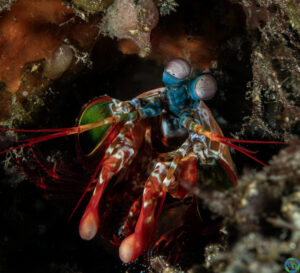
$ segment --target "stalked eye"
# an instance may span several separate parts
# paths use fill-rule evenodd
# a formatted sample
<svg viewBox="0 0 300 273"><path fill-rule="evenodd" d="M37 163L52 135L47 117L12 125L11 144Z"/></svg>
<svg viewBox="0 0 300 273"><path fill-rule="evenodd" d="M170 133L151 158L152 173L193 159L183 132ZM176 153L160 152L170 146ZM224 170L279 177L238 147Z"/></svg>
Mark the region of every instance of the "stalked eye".
<svg viewBox="0 0 300 273"><path fill-rule="evenodd" d="M178 58L170 61L166 64L165 69L166 72L178 79L183 79L189 76L191 69L190 65L186 60L179 58Z"/></svg>
<svg viewBox="0 0 300 273"><path fill-rule="evenodd" d="M194 85L194 91L197 97L202 100L207 100L212 98L215 94L217 90L217 84L215 79L212 75L208 74L204 74L196 79L196 81Z"/></svg>

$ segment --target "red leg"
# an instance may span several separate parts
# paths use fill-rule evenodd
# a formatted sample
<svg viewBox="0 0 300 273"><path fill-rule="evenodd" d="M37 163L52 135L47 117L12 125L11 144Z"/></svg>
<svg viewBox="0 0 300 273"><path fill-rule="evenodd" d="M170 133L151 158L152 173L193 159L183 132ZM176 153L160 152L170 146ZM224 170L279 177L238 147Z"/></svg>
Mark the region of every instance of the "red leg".
<svg viewBox="0 0 300 273"><path fill-rule="evenodd" d="M156 167L147 180L144 188L142 205L140 214L134 232L122 241L119 249L119 253L120 257L123 262L128 263L134 260L140 256L145 250L147 250L154 237L155 233L156 224L163 204L166 193L166 188L162 184L163 179L166 177L168 169L165 163L157 163ZM159 207L157 207L159 199L161 199ZM157 211L155 216L156 209Z"/></svg>
<svg viewBox="0 0 300 273"><path fill-rule="evenodd" d="M98 183L97 183L92 196L81 219L79 227L79 232L82 239L89 240L95 236L98 230L99 224L98 206L105 189L112 177L120 172L120 170L129 166L140 148L144 134L144 129L143 124L134 125L133 123L128 123L121 131L118 136L108 148L105 154L103 161L102 169L100 173Z"/></svg>

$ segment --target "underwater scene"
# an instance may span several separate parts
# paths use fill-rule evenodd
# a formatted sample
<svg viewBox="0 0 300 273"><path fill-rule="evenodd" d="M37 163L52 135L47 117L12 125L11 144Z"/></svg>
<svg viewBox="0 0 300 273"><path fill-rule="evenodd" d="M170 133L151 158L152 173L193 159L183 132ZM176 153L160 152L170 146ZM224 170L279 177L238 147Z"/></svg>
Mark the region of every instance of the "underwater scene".
<svg viewBox="0 0 300 273"><path fill-rule="evenodd" d="M267 273L300 273L300 2L295 0L0 0L0 273L93 273L97 272L194 273Z"/></svg>

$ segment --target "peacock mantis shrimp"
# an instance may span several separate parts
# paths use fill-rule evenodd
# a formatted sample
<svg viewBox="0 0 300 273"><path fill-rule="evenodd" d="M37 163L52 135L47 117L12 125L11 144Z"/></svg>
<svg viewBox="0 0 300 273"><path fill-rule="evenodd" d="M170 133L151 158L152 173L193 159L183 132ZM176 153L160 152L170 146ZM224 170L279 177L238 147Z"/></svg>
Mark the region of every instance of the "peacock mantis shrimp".
<svg viewBox="0 0 300 273"><path fill-rule="evenodd" d="M30 147L35 144L64 136L76 135L79 154L86 166L94 170L93 174L73 212L88 192L93 191L79 225L79 233L82 239L89 240L94 238L105 218L99 212L99 205L103 200L105 190L110 183L127 183L132 187L142 188L138 195L129 195L131 205L119 228L118 235L113 235L113 243L119 245L119 256L124 263L132 262L153 246L156 240L156 228L167 194L176 199L182 199L192 195L197 183L201 183L209 176L213 177L214 186L225 188L236 185L237 177L234 164L231 158L229 147L235 149L263 165L265 164L253 156L252 152L233 144L234 142L245 143L283 143L275 141L253 141L232 139L224 136L219 126L204 101L213 97L217 89L216 81L211 74L203 74L194 79L189 78L191 70L189 63L183 59L174 59L166 64L163 74L163 81L166 86L146 92L129 101L120 101L107 96L103 96L95 99L86 105L79 116L78 123L75 127L55 129L45 129L33 130L0 128L4 131L49 133L46 135L30 139L19 145L0 152L1 154L25 147ZM213 172L207 173L207 166L213 167Z"/></svg>

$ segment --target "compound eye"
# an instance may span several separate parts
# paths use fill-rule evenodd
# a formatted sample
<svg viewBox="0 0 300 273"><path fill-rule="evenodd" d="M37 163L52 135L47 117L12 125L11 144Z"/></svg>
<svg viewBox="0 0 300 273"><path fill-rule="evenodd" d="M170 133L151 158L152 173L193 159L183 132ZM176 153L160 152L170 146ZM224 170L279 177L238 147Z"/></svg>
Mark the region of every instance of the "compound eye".
<svg viewBox="0 0 300 273"><path fill-rule="evenodd" d="M215 94L217 90L217 84L215 78L209 74L205 74L205 75L200 76L197 80L195 84L194 91L197 97L202 100L207 100L212 98Z"/></svg>
<svg viewBox="0 0 300 273"><path fill-rule="evenodd" d="M179 58L175 59L174 59L168 62L165 67L165 71L176 78L181 80L189 76L191 69L190 65L186 60Z"/></svg>

